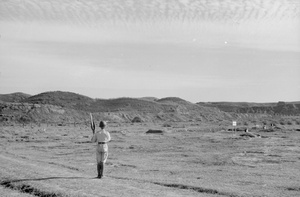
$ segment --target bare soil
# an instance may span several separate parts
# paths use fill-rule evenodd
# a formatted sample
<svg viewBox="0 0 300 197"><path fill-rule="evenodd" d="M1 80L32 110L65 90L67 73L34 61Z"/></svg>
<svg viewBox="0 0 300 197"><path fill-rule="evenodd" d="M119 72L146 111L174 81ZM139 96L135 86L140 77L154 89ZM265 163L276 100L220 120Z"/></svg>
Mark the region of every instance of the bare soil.
<svg viewBox="0 0 300 197"><path fill-rule="evenodd" d="M105 178L96 180L95 144L90 143L91 131L87 126L52 126L42 125L38 127L4 126L0 128L0 180L1 184L0 191L4 196L81 196L213 196L244 197L278 196L283 197L300 196L300 132L293 128L276 129L271 132L260 130L250 131L261 135L261 138L252 138L245 136L241 136L242 131L229 131L225 129L199 123L176 123L164 128L162 124L146 123L137 123L133 124L110 124L107 129L111 134L113 140L109 143L109 157L105 167ZM150 129L164 129L162 134L145 134Z"/></svg>

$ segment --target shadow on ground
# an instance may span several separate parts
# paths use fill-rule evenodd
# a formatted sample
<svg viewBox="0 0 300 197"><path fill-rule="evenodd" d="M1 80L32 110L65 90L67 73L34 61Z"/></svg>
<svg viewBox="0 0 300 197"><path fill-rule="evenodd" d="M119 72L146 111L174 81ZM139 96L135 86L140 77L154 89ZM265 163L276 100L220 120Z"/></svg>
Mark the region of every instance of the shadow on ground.
<svg viewBox="0 0 300 197"><path fill-rule="evenodd" d="M10 183L20 182L27 181L41 181L45 180L60 179L92 179L94 178L84 177L48 177L44 178L38 178L24 179L20 179L8 180L0 182L0 185L2 185L9 182Z"/></svg>

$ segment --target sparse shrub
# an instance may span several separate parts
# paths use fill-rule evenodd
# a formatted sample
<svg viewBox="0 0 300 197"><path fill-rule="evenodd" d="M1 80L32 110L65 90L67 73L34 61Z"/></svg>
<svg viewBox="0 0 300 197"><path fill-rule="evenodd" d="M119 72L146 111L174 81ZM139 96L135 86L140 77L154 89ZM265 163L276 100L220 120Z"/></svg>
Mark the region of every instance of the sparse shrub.
<svg viewBox="0 0 300 197"><path fill-rule="evenodd" d="M249 125L248 122L244 122L244 125L247 126Z"/></svg>
<svg viewBox="0 0 300 197"><path fill-rule="evenodd" d="M163 130L155 129L150 129L145 133L147 134L152 133L157 134L164 133L164 131Z"/></svg>
<svg viewBox="0 0 300 197"><path fill-rule="evenodd" d="M280 121L280 125L284 125L286 124L282 121Z"/></svg>
<svg viewBox="0 0 300 197"><path fill-rule="evenodd" d="M21 117L20 120L22 123L29 123L31 119L26 115L25 115Z"/></svg>
<svg viewBox="0 0 300 197"><path fill-rule="evenodd" d="M293 124L290 120L289 122L288 120L287 125L293 125Z"/></svg>
<svg viewBox="0 0 300 197"><path fill-rule="evenodd" d="M130 122L135 123L140 123L144 121L139 117L134 117L132 121Z"/></svg>
<svg viewBox="0 0 300 197"><path fill-rule="evenodd" d="M163 127L170 127L172 126L168 123L165 123L164 122Z"/></svg>

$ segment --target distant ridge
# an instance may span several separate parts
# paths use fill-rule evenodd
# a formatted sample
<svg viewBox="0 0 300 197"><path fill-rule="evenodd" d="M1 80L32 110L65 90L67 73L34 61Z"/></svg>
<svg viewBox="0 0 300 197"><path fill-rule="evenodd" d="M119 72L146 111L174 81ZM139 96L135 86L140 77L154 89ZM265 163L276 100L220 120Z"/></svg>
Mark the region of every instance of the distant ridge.
<svg viewBox="0 0 300 197"><path fill-rule="evenodd" d="M140 97L142 98L137 98L139 99L147 101L152 101L153 102L158 100L158 98L154 97Z"/></svg>
<svg viewBox="0 0 300 197"><path fill-rule="evenodd" d="M181 103L182 102L186 103L189 102L185 100L178 97L165 97L167 98L162 98L157 100L157 102L164 103L172 102L175 103Z"/></svg>
<svg viewBox="0 0 300 197"><path fill-rule="evenodd" d="M92 98L75 93L71 92L56 91L52 91L50 92L46 92L35 95L22 100L23 103L44 104L49 104L68 108L82 110L86 110L86 106L90 106L94 101Z"/></svg>
<svg viewBox="0 0 300 197"><path fill-rule="evenodd" d="M200 106L196 104L186 101L180 98L171 97L160 99L154 99L150 97L142 98L127 98L105 99L95 99L82 95L70 92L56 91L45 92L19 100L17 103L7 103L1 104L1 114L14 120L55 121L88 121L88 114L91 112L98 118L119 122L129 122L136 117L140 117L144 121L156 122L157 121L211 121L219 119L228 119L229 115L226 113L214 108Z"/></svg>
<svg viewBox="0 0 300 197"><path fill-rule="evenodd" d="M258 103L236 102L200 102L196 104L177 97L169 97L158 99L154 97L130 98L125 97L112 99L94 99L86 96L71 92L57 91L50 91L31 96L23 93L16 93L0 95L0 121L35 122L89 122L89 113L93 113L95 118L116 122L130 122L137 117L146 122L192 122L196 121L205 122L221 122L225 121L229 122L240 117L247 117L242 114L255 114L259 120L260 115L266 116L279 115L300 115L300 102Z"/></svg>
<svg viewBox="0 0 300 197"><path fill-rule="evenodd" d="M286 102L280 101L276 103L258 103L236 102L202 102L196 103L201 106L212 107L213 107L217 108L225 112L242 113L264 113L268 114L295 115L300 115L300 101L292 102Z"/></svg>
<svg viewBox="0 0 300 197"><path fill-rule="evenodd" d="M31 95L20 92L15 92L17 93L5 94L0 94L0 101L7 102L20 102L26 99L31 96Z"/></svg>

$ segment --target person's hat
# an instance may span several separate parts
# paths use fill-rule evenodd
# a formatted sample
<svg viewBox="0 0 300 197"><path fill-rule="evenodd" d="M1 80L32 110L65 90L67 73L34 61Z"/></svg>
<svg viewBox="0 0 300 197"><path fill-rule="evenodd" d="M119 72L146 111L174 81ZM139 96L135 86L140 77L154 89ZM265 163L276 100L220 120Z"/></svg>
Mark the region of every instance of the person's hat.
<svg viewBox="0 0 300 197"><path fill-rule="evenodd" d="M107 124L105 121L100 121L99 127L104 128Z"/></svg>

